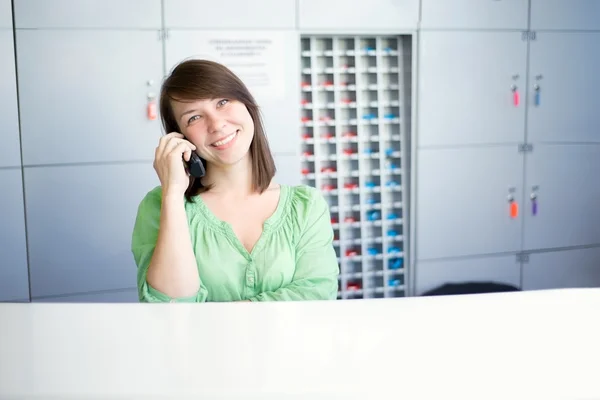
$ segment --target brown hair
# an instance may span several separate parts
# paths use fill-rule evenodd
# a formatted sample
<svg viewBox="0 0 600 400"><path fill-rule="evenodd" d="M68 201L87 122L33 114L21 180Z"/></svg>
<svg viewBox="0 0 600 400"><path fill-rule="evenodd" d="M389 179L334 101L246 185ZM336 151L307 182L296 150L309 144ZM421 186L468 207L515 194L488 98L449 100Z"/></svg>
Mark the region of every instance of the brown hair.
<svg viewBox="0 0 600 400"><path fill-rule="evenodd" d="M184 61L177 65L163 83L160 96L160 112L163 126L166 132L181 132L172 109L171 100L183 102L219 98L225 98L239 101L245 105L254 123L254 135L249 149L252 168L252 189L261 193L268 188L276 171L274 160L270 150L260 113L260 109L255 100L245 85L233 72L223 65L209 60L192 59ZM200 180L190 176L190 182L185 194L186 199L192 203L194 196L211 189L202 185ZM205 160L201 158L206 169L208 167Z"/></svg>

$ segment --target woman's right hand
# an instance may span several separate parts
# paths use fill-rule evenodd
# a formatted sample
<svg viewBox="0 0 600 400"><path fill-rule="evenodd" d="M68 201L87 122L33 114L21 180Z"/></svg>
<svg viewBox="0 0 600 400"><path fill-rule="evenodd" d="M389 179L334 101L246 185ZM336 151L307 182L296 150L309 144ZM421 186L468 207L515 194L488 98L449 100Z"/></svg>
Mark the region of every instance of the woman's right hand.
<svg viewBox="0 0 600 400"><path fill-rule="evenodd" d="M186 140L182 134L177 132L172 132L161 137L158 145L155 151L155 157L153 165L161 183L163 194L168 193L172 193L178 195L183 195L187 189L189 184L189 175L184 165L184 160L189 162L192 152L196 150L196 146Z"/></svg>

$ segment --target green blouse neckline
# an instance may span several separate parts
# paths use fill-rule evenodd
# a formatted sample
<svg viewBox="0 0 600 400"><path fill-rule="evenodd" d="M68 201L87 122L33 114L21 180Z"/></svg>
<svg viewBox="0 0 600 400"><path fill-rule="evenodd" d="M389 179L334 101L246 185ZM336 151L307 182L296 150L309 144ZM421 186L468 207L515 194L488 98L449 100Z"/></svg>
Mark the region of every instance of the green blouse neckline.
<svg viewBox="0 0 600 400"><path fill-rule="evenodd" d="M284 216L289 214L288 210L291 199L290 192L290 188L288 185L280 184L280 194L277 206L274 212L265 222L263 228L263 235L270 232L280 226L284 219ZM229 223L218 218L208 207L201 196L196 196L197 211L198 209L205 218L209 226L237 239Z"/></svg>

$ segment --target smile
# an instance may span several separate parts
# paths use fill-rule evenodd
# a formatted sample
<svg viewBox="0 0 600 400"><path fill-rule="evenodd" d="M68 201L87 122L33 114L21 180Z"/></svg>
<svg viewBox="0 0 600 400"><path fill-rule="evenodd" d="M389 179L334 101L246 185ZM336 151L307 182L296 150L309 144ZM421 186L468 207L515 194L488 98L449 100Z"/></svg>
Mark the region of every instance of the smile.
<svg viewBox="0 0 600 400"><path fill-rule="evenodd" d="M239 131L237 129L235 132L224 138L210 145L214 147L219 147L225 145L230 142L238 135Z"/></svg>

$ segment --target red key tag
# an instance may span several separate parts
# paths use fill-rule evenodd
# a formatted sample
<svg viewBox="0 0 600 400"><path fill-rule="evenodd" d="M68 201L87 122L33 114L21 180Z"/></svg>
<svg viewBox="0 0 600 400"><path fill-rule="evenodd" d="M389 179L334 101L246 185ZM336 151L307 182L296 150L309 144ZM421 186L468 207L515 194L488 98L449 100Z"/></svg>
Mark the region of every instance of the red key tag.
<svg viewBox="0 0 600 400"><path fill-rule="evenodd" d="M510 217L513 218L513 219L518 217L518 206L517 202L513 201L510 204Z"/></svg>
<svg viewBox="0 0 600 400"><path fill-rule="evenodd" d="M518 106L520 101L520 98L518 90L515 90L513 93L513 100L514 106Z"/></svg>
<svg viewBox="0 0 600 400"><path fill-rule="evenodd" d="M147 108L147 116L149 120L156 120L157 116L157 106L155 101L154 100L150 100L148 103Z"/></svg>

